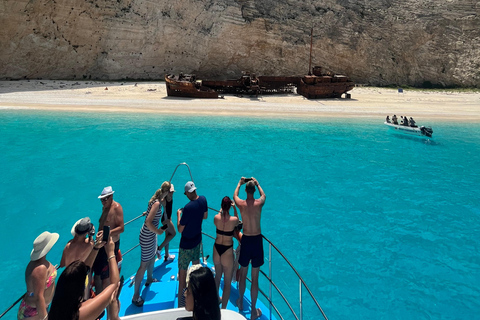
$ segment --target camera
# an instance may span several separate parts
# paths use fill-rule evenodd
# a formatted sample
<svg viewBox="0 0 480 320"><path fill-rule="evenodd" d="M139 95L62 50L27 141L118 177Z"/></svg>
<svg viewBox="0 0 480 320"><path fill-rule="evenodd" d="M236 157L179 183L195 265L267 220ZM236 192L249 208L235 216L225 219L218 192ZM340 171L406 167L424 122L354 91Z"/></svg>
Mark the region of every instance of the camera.
<svg viewBox="0 0 480 320"><path fill-rule="evenodd" d="M241 231L242 227L243 229L243 225L242 221L239 221L238 225L236 227L235 225L234 231Z"/></svg>
<svg viewBox="0 0 480 320"><path fill-rule="evenodd" d="M247 182L251 181L253 179L251 178L245 178L244 181Z"/></svg>

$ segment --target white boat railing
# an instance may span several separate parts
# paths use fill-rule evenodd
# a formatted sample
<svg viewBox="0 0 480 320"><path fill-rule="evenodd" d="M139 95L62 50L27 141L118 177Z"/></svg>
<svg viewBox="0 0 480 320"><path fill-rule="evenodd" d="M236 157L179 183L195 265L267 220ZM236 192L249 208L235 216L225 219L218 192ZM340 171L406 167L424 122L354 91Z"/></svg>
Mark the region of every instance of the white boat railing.
<svg viewBox="0 0 480 320"><path fill-rule="evenodd" d="M264 271L260 269L260 274L263 275L269 284L269 290L268 294L259 287L259 291L268 302L268 306L270 310L270 318L273 315L272 310L273 308L280 319L285 319L282 313L277 305L274 301L273 291L272 288L274 288L279 296L281 298L296 320L303 320L305 316L303 310L304 306L304 302L302 297L304 288L307 292L311 302L315 305L317 311L315 316L311 316L309 315L315 311L310 309L308 319L318 319L319 314L321 314L325 320L328 320L327 316L319 304L312 292L307 285L304 280L289 260L285 256L269 239L262 235L263 239L268 243L268 276ZM275 282L273 279L273 253L272 249L274 249L288 265L289 267L295 274L298 279L299 290L298 305L298 311L296 312L294 307L287 296ZM216 239L212 236L203 232L201 233L211 239L215 240ZM247 277L247 279L251 284L251 279ZM289 285L287 289L292 289ZM208 208L213 210L212 208Z"/></svg>
<svg viewBox="0 0 480 320"><path fill-rule="evenodd" d="M303 308L305 304L302 297L303 292L303 288L305 288L311 300L314 304L319 313L321 313L325 320L329 320L306 283L292 264L285 256L270 240L263 236L263 238L268 244L268 264L269 274L267 275L264 271L260 270L260 274L262 274L269 283L269 290L268 294L259 288L259 292L267 299L270 312L270 319L272 319L272 309L274 309L276 314L283 320L284 318L276 303L272 288L275 288L277 293L281 298L296 320L303 320L304 316ZM298 305L299 307L298 312L295 312L295 308L277 284L273 280L273 260L272 247L280 255L294 273L298 279L299 289ZM187 166L192 182L193 178L190 169L187 163L184 162L177 165L170 179L171 182L179 166L183 165ZM0 319L22 299L23 295L0 315ZM144 213L124 223L125 226L146 215ZM121 254L123 257L136 248L140 246L137 244ZM209 257L203 258L203 242L202 245L202 261L205 261ZM212 236L202 232L206 236L211 239L216 240ZM316 316L308 317L308 319L318 319L318 313ZM208 209L218 212L218 210L209 207ZM247 279L251 284L251 279L247 278ZM287 289L291 289L290 285ZM211 247L213 248L213 242Z"/></svg>

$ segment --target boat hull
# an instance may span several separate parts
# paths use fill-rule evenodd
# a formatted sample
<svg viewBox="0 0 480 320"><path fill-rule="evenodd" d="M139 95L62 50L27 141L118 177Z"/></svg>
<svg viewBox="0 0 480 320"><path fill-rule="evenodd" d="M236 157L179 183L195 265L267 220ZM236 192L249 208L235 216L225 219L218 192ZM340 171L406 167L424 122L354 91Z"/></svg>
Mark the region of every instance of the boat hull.
<svg viewBox="0 0 480 320"><path fill-rule="evenodd" d="M417 136L420 136L430 138L432 137L433 132L430 128L420 127L412 127L401 125L397 125L392 123L384 122L384 124L390 128L392 130L399 133Z"/></svg>
<svg viewBox="0 0 480 320"><path fill-rule="evenodd" d="M346 93L354 88L354 83L344 76L318 76L312 75L310 76L306 76L299 80L297 89L297 93L300 94L308 99L333 98L340 98L342 94Z"/></svg>
<svg viewBox="0 0 480 320"><path fill-rule="evenodd" d="M170 75L165 75L166 87L168 96L180 97L199 98L218 98L218 94L216 91L202 85L201 82L195 80L195 75L178 76L178 77L168 74Z"/></svg>

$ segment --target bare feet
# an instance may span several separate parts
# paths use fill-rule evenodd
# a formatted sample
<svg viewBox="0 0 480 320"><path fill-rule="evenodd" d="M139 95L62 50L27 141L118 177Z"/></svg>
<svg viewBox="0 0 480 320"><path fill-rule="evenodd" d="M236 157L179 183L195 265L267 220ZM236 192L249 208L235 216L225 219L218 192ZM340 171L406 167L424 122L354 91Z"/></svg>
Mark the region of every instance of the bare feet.
<svg viewBox="0 0 480 320"><path fill-rule="evenodd" d="M251 316L251 318L249 319L254 320L262 316L262 314L261 309L257 308L258 309L254 310L255 312L252 311Z"/></svg>
<svg viewBox="0 0 480 320"><path fill-rule="evenodd" d="M238 306L240 312L241 311L243 310L243 299L239 298L236 300L237 308Z"/></svg>

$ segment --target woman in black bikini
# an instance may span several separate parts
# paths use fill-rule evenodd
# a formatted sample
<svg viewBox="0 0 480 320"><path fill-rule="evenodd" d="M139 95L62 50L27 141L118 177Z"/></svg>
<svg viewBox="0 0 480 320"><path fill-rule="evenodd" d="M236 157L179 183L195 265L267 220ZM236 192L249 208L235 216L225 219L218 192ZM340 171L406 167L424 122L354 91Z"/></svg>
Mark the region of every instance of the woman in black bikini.
<svg viewBox="0 0 480 320"><path fill-rule="evenodd" d="M222 308L226 309L230 294L234 261L233 248L233 239L234 229L238 224L239 220L237 210L233 201L227 196L222 199L221 208L219 212L214 218L214 223L216 227L216 239L214 244L213 257L216 272L215 277L215 282L218 293L221 278L223 273L224 279L224 285L222 298L219 299L222 301ZM233 206L234 210L234 216L229 216L229 209Z"/></svg>

